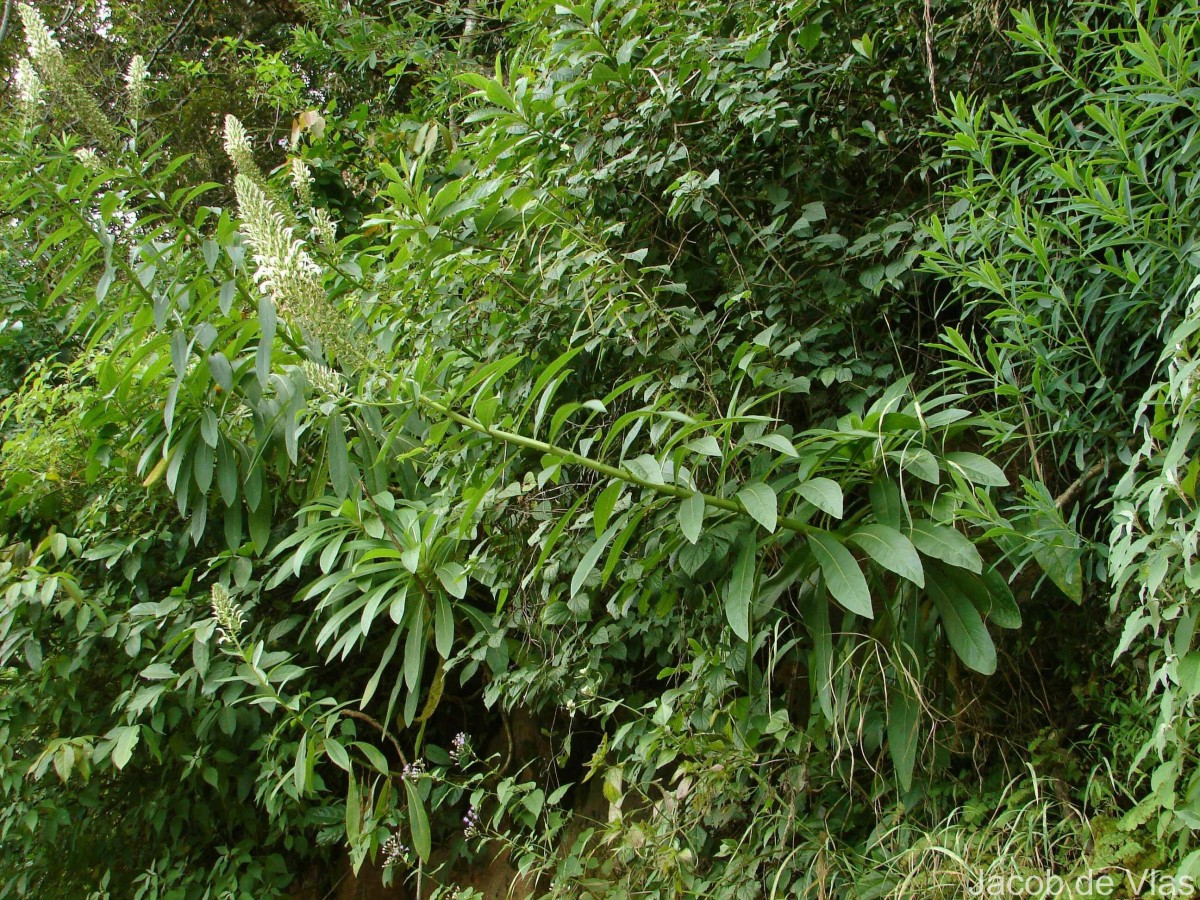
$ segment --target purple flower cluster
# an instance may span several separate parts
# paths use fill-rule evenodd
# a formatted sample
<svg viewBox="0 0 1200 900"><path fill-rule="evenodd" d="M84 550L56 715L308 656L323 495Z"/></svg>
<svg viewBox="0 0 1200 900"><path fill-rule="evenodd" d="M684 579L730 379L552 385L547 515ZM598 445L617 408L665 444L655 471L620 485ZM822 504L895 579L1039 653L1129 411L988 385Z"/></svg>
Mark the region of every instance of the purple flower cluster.
<svg viewBox="0 0 1200 900"><path fill-rule="evenodd" d="M478 812L473 805L468 810L467 814L462 819L464 827L464 837L470 839L480 834L480 821Z"/></svg>
<svg viewBox="0 0 1200 900"><path fill-rule="evenodd" d="M454 738L452 744L452 748L449 753L450 758L456 763L461 764L470 756L470 737L466 734L460 731Z"/></svg>
<svg viewBox="0 0 1200 900"><path fill-rule="evenodd" d="M392 866L401 861L406 857L409 852L409 848L401 842L399 834L395 833L382 845L382 849L384 856L384 867Z"/></svg>
<svg viewBox="0 0 1200 900"><path fill-rule="evenodd" d="M426 765L423 760L419 759L405 765L400 776L407 781L416 781L426 774Z"/></svg>

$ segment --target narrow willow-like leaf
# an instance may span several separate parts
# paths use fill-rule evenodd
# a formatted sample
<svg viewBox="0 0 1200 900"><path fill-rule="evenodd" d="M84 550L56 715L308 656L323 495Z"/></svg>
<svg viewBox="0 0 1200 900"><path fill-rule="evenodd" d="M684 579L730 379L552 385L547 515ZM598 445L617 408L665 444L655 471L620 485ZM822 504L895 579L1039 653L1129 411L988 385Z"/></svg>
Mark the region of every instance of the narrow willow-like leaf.
<svg viewBox="0 0 1200 900"><path fill-rule="evenodd" d="M727 620L735 635L743 640L750 640L750 617L754 594L756 567L756 543L751 533L743 536L730 578L726 585L724 596L724 603Z"/></svg>
<svg viewBox="0 0 1200 900"><path fill-rule="evenodd" d="M897 685L892 688L887 720L888 748L902 788L906 791L911 788L919 737L919 718L920 706L905 687Z"/></svg>
<svg viewBox="0 0 1200 900"><path fill-rule="evenodd" d="M594 569L605 549L623 522L618 521L611 526L589 547L572 577L570 588L570 594L573 598L582 587L588 577Z"/></svg>

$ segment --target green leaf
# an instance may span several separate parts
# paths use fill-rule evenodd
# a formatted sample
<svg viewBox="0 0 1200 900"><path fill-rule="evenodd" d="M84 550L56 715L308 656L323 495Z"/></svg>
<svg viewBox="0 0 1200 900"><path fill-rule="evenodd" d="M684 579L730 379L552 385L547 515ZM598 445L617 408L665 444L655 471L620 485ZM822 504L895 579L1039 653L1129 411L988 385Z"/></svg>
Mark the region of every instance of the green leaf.
<svg viewBox="0 0 1200 900"><path fill-rule="evenodd" d="M309 758L309 745L307 733L302 733L298 742L293 770L293 779L299 796L304 796L308 784Z"/></svg>
<svg viewBox="0 0 1200 900"><path fill-rule="evenodd" d="M444 595L439 594L436 599L434 620L435 634L435 644L438 654L444 659L448 659L453 646L454 628L453 613L449 602Z"/></svg>
<svg viewBox="0 0 1200 900"><path fill-rule="evenodd" d="M457 599L465 598L468 587L468 581L466 572L463 566L454 562L449 562L436 567L435 573L442 585L449 594Z"/></svg>
<svg viewBox="0 0 1200 900"><path fill-rule="evenodd" d="M919 737L918 729L920 708L918 703L902 686L896 685L892 689L887 721L889 751L901 786L906 792L911 788Z"/></svg>
<svg viewBox="0 0 1200 900"><path fill-rule="evenodd" d="M771 433L757 438L752 439L750 443L768 447L786 456L794 458L799 455L793 444L789 439L778 433Z"/></svg>
<svg viewBox="0 0 1200 900"><path fill-rule="evenodd" d="M331 737L325 739L323 743L323 750L326 756L337 766L344 771L350 772L350 763L348 754L344 747L335 739Z"/></svg>
<svg viewBox="0 0 1200 900"><path fill-rule="evenodd" d="M969 599L961 593L951 579L930 578L926 589L941 617L951 647L967 667L985 675L991 675L996 669L996 651L990 635L978 611Z"/></svg>
<svg viewBox="0 0 1200 900"><path fill-rule="evenodd" d="M986 486L1003 487L1008 485L1009 481L1000 467L981 455L968 452L951 452L945 454L943 458L954 469L970 482Z"/></svg>
<svg viewBox="0 0 1200 900"><path fill-rule="evenodd" d="M811 677L820 708L830 723L834 721L832 686L834 671L832 633L828 604L823 595L811 593L805 601L803 621L813 639L812 664Z"/></svg>
<svg viewBox="0 0 1200 900"><path fill-rule="evenodd" d="M410 621L405 645L404 662L403 667L405 684L410 692L415 692L419 686L421 670L426 646L426 626L424 609L418 605Z"/></svg>
<svg viewBox="0 0 1200 900"><path fill-rule="evenodd" d="M901 528L903 518L906 511L899 486L893 481L878 477L871 485L869 492L872 508L876 518L881 524L897 529Z"/></svg>
<svg viewBox="0 0 1200 900"><path fill-rule="evenodd" d="M756 482L748 485L738 492L737 497L749 515L765 528L769 532L774 532L777 526L777 498L773 489L761 482Z"/></svg>
<svg viewBox="0 0 1200 900"><path fill-rule="evenodd" d="M973 600L978 597L976 605L987 620L993 622L1001 628L1010 629L1020 628L1022 624L1022 617L1014 596L1008 583L995 567L990 567L979 578L986 591L971 595ZM963 570L954 570L961 573Z"/></svg>
<svg viewBox="0 0 1200 900"><path fill-rule="evenodd" d="M363 817L359 789L352 768L349 773L345 823L348 842L352 845L356 844L361 834L361 826Z"/></svg>
<svg viewBox="0 0 1200 900"><path fill-rule="evenodd" d="M408 802L408 815L414 850L422 861L428 861L431 851L431 832L428 817L416 785L411 780L405 779L404 783Z"/></svg>
<svg viewBox="0 0 1200 900"><path fill-rule="evenodd" d="M570 597L576 596L590 574L594 569L608 544L622 525L622 521L620 520L611 526L589 547L572 577L570 589Z"/></svg>
<svg viewBox="0 0 1200 900"><path fill-rule="evenodd" d="M118 770L123 769L131 759L132 753L139 741L141 730L141 726L132 725L120 727L111 755L112 762Z"/></svg>
<svg viewBox="0 0 1200 900"><path fill-rule="evenodd" d="M726 585L724 597L725 613L730 626L736 636L748 642L750 635L750 615L754 592L756 568L756 553L757 545L752 532L743 536L740 549L730 578Z"/></svg>
<svg viewBox="0 0 1200 900"><path fill-rule="evenodd" d="M625 487L625 482L616 479L602 491L597 499L593 512L593 522L595 534L598 538L606 528L614 507Z"/></svg>
<svg viewBox="0 0 1200 900"><path fill-rule="evenodd" d="M689 543L695 544L699 538L702 530L705 513L705 502L702 494L698 492L681 501L677 511L677 518L682 534Z"/></svg>
<svg viewBox="0 0 1200 900"><path fill-rule="evenodd" d="M869 524L850 535L849 539L862 549L879 565L923 588L925 582L924 573L920 558L915 548L908 538L892 527L880 524Z"/></svg>
<svg viewBox="0 0 1200 900"><path fill-rule="evenodd" d="M327 434L327 443L328 465L331 482L335 493L339 499L344 498L349 494L351 483L351 470L345 432L340 414L335 414L329 418Z"/></svg>
<svg viewBox="0 0 1200 900"><path fill-rule="evenodd" d="M955 529L947 526L936 525L926 520L914 520L911 524L910 539L917 549L927 556L978 574L982 572L982 560L977 549L968 539Z"/></svg>
<svg viewBox="0 0 1200 900"><path fill-rule="evenodd" d="M919 478L931 484L937 485L940 481L940 470L935 457L927 450L923 448L911 448L898 453L902 468L911 472Z"/></svg>
<svg viewBox="0 0 1200 900"><path fill-rule="evenodd" d="M685 448L695 453L706 456L719 458L723 455L719 444L713 436L705 435L687 442Z"/></svg>
<svg viewBox="0 0 1200 900"><path fill-rule="evenodd" d="M808 534L809 544L820 567L827 587L831 595L843 608L869 619L874 619L870 593L864 576L855 558L837 539L827 532L813 531Z"/></svg>
<svg viewBox="0 0 1200 900"><path fill-rule="evenodd" d="M839 519L843 517L843 493L840 486L830 478L817 477L802 483L798 486L797 491L803 498L827 514Z"/></svg>

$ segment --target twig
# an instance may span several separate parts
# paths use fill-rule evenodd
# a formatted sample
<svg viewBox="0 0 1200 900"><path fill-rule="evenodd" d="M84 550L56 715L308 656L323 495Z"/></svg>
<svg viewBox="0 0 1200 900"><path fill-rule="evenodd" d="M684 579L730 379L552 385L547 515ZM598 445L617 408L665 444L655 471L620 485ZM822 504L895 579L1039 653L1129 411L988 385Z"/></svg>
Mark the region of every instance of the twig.
<svg viewBox="0 0 1200 900"><path fill-rule="evenodd" d="M363 721L377 729L391 744L395 750L404 767L408 765L407 759L395 737L389 733L387 729L379 722L368 714L356 710L348 709L342 709L341 714L355 719Z"/></svg>
<svg viewBox="0 0 1200 900"><path fill-rule="evenodd" d="M1061 493L1055 500L1055 507L1061 511L1076 498L1088 481L1100 474L1108 467L1109 461L1106 457L1093 465Z"/></svg>
<svg viewBox="0 0 1200 900"><path fill-rule="evenodd" d="M939 106L939 102L936 84L935 67L932 41L933 19L931 9L931 0L924 0L924 17L925 31L924 38L926 59L929 83L931 90L933 106L936 110Z"/></svg>
<svg viewBox="0 0 1200 900"><path fill-rule="evenodd" d="M176 39L197 5L198 0L192 0L185 9L175 27L167 38L161 44L157 46L149 58L146 64L148 68L152 66L160 52L169 47Z"/></svg>

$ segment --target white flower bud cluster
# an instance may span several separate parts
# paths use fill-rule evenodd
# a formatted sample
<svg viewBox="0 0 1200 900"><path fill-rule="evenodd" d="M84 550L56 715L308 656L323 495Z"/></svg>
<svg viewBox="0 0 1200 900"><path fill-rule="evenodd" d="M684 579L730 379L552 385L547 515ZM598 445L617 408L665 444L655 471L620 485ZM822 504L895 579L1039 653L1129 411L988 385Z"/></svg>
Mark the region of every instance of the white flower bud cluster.
<svg viewBox="0 0 1200 900"><path fill-rule="evenodd" d="M359 369L366 361L362 351L353 343L347 323L328 300L320 281L320 270L264 190L249 177L240 173L235 180L235 189L243 222L243 231L251 247L257 267L255 277L261 289L275 304L281 315L318 342L327 354L331 354L341 363Z"/></svg>
<svg viewBox="0 0 1200 900"><path fill-rule="evenodd" d="M16 81L18 91L19 103L26 129L39 116L44 102L45 89L41 79L32 63L27 59L21 59L18 63Z"/></svg>
<svg viewBox="0 0 1200 900"><path fill-rule="evenodd" d="M75 158L87 169L98 174L103 168L101 161L96 151L92 148L81 148L74 151Z"/></svg>
<svg viewBox="0 0 1200 900"><path fill-rule="evenodd" d="M64 115L75 119L87 135L108 150L115 150L119 144L119 135L92 95L78 82L67 65L60 44L47 27L39 12L28 3L20 3L18 9L24 27L28 55L42 82L57 95L58 108Z"/></svg>
<svg viewBox="0 0 1200 900"><path fill-rule="evenodd" d="M233 600L227 588L218 583L213 585L211 593L211 604L214 616L218 625L218 641L223 644L236 639L244 622L244 616L242 610Z"/></svg>
<svg viewBox="0 0 1200 900"><path fill-rule="evenodd" d="M130 116L135 122L140 120L145 100L148 69L144 59L141 55L137 53L131 60L124 77L127 88Z"/></svg>
<svg viewBox="0 0 1200 900"><path fill-rule="evenodd" d="M309 208L313 206L312 177L308 165L302 157L292 157L291 162L291 179L298 201L303 208Z"/></svg>

